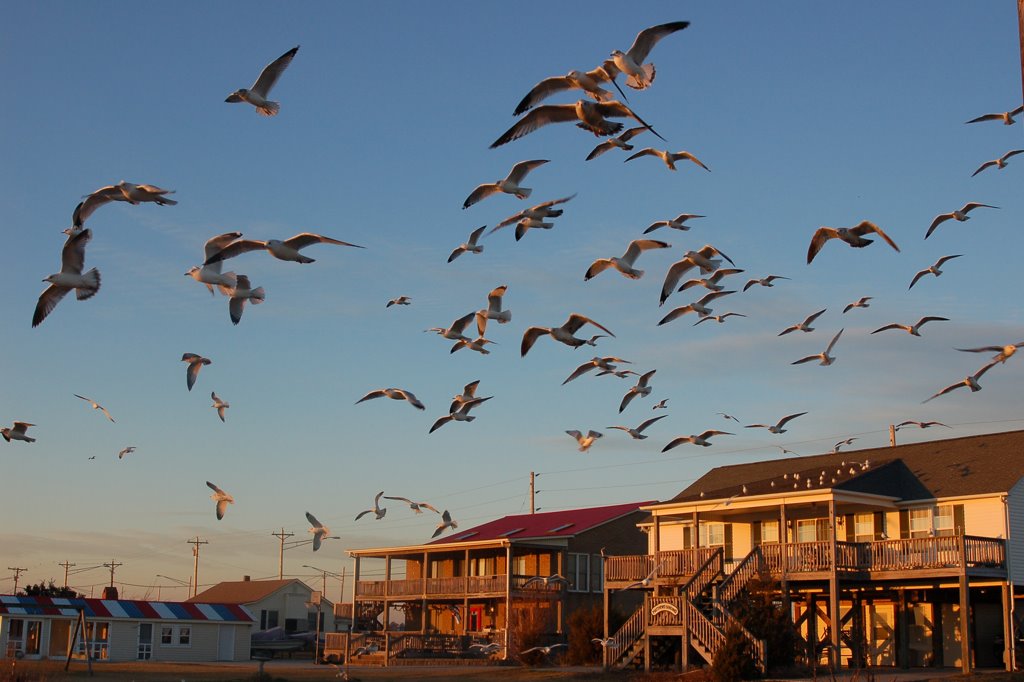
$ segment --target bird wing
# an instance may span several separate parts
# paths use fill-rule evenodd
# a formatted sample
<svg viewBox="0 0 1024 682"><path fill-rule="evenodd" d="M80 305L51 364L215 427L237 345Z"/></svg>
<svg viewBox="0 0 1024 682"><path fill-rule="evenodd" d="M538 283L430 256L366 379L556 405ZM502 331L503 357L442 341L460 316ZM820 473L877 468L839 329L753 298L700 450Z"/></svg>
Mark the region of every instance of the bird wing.
<svg viewBox="0 0 1024 682"><path fill-rule="evenodd" d="M619 407L619 411L621 414L628 405L639 393L632 387L623 397Z"/></svg>
<svg viewBox="0 0 1024 682"><path fill-rule="evenodd" d="M779 420L776 426L780 428L784 425L791 420L804 415L808 413L806 412L797 413L786 416Z"/></svg>
<svg viewBox="0 0 1024 682"><path fill-rule="evenodd" d="M930 321L949 321L949 318L942 317L936 316L926 316L919 319L915 326L919 327Z"/></svg>
<svg viewBox="0 0 1024 682"><path fill-rule="evenodd" d="M661 293L659 305L663 305L669 296L675 289L679 281L686 272L696 267L696 263L688 256L670 266L666 274Z"/></svg>
<svg viewBox="0 0 1024 682"><path fill-rule="evenodd" d="M830 353L844 331L844 327L835 335L829 344L825 351L826 356L829 352Z"/></svg>
<svg viewBox="0 0 1024 682"><path fill-rule="evenodd" d="M225 514L229 502L225 499L217 500L216 509L216 516L218 520L222 520Z"/></svg>
<svg viewBox="0 0 1024 682"><path fill-rule="evenodd" d="M686 305L675 308L671 311L659 321L658 326L668 323L686 314L694 311L692 305Z"/></svg>
<svg viewBox="0 0 1024 682"><path fill-rule="evenodd" d="M323 243L353 247L358 248L366 248L361 246L321 235L307 232L292 236L282 243L286 246L298 250L310 245L318 243Z"/></svg>
<svg viewBox="0 0 1024 682"><path fill-rule="evenodd" d="M822 356L821 354L817 354L813 355L807 356L791 363L792 365L801 364L809 362L816 360L821 360Z"/></svg>
<svg viewBox="0 0 1024 682"><path fill-rule="evenodd" d="M723 252L717 248L709 244L706 244L697 251L701 255L709 259L713 256L716 255L720 256L735 267L735 263Z"/></svg>
<svg viewBox="0 0 1024 682"><path fill-rule="evenodd" d="M192 390L200 370L203 365L202 361L189 361L186 372L187 384L188 390Z"/></svg>
<svg viewBox="0 0 1024 682"><path fill-rule="evenodd" d="M874 233L878 235L885 241L897 252L901 251L894 241L879 227L875 224L869 221L863 221L849 230L851 232L861 236L868 233Z"/></svg>
<svg viewBox="0 0 1024 682"><path fill-rule="evenodd" d="M908 290L913 288L914 285L923 277L930 273L931 273L931 269L926 268L926 269L917 272L908 287Z"/></svg>
<svg viewBox="0 0 1024 682"><path fill-rule="evenodd" d="M450 414L441 417L436 420L428 432L428 433L432 433L446 423L454 419Z"/></svg>
<svg viewBox="0 0 1024 682"><path fill-rule="evenodd" d="M231 243L242 236L242 232L229 232L214 237L206 241L204 248L204 253L206 260L215 255Z"/></svg>
<svg viewBox="0 0 1024 682"><path fill-rule="evenodd" d="M588 155L585 160L589 161L603 154L613 148L615 145L610 142L602 142L595 146L593 150Z"/></svg>
<svg viewBox="0 0 1024 682"><path fill-rule="evenodd" d="M460 335L474 318L475 318L476 312L474 311L461 317L453 322L449 330Z"/></svg>
<svg viewBox="0 0 1024 682"><path fill-rule="evenodd" d="M565 430L566 433L571 436L579 442L583 440L583 434L578 430Z"/></svg>
<svg viewBox="0 0 1024 682"><path fill-rule="evenodd" d="M296 46L282 55L265 67L256 81L250 89L264 97L268 95L271 90L280 76L290 64L300 46Z"/></svg>
<svg viewBox="0 0 1024 682"><path fill-rule="evenodd" d="M976 208L983 207L998 209L999 207L984 204L976 202L969 202L961 208L961 212L967 213Z"/></svg>
<svg viewBox="0 0 1024 682"><path fill-rule="evenodd" d="M614 266L612 260L605 258L601 258L594 261L587 270L584 276L584 281L587 281L604 271Z"/></svg>
<svg viewBox="0 0 1024 682"><path fill-rule="evenodd" d="M472 231L469 237L467 244L471 246L476 246L479 238L482 233L486 228L486 225L484 225Z"/></svg>
<svg viewBox="0 0 1024 682"><path fill-rule="evenodd" d="M228 259L251 251L266 249L266 242L258 240L244 240L240 239L232 242L213 255L208 257L203 265L208 265Z"/></svg>
<svg viewBox="0 0 1024 682"><path fill-rule="evenodd" d="M566 331L573 334L579 330L584 325L589 323L608 333L610 336L615 337L615 335L607 328L593 320L583 315L572 313L567 320L561 327Z"/></svg>
<svg viewBox="0 0 1024 682"><path fill-rule="evenodd" d="M692 436L679 436L674 439L667 444L661 451L663 453L676 447L684 443L692 443Z"/></svg>
<svg viewBox="0 0 1024 682"><path fill-rule="evenodd" d="M623 257L623 259L632 265L643 251L655 249L669 248L672 246L664 241L649 239L640 239L631 241Z"/></svg>
<svg viewBox="0 0 1024 682"><path fill-rule="evenodd" d="M648 383L657 370L650 370L639 377L637 383L637 387L644 388L642 387L647 387Z"/></svg>
<svg viewBox="0 0 1024 682"><path fill-rule="evenodd" d="M521 357L525 357L525 356L538 338L546 334L550 334L550 330L546 328L533 326L535 327L529 327L524 333L521 345Z"/></svg>
<svg viewBox="0 0 1024 682"><path fill-rule="evenodd" d="M627 54L636 64L642 64L655 44L664 37L689 26L689 21L678 21L659 25L645 29L639 32Z"/></svg>
<svg viewBox="0 0 1024 682"><path fill-rule="evenodd" d="M632 118L660 139L667 141L652 126L645 121L628 106L622 102L615 100L611 101L597 103L593 105L596 111L606 118L611 117L627 117Z"/></svg>
<svg viewBox="0 0 1024 682"><path fill-rule="evenodd" d="M496 183L484 183L477 186L466 199L463 205L463 210L491 195L499 192L500 191Z"/></svg>
<svg viewBox="0 0 1024 682"><path fill-rule="evenodd" d="M233 324L239 324L246 302L246 298L239 298L233 297L229 299L229 315Z"/></svg>
<svg viewBox="0 0 1024 682"><path fill-rule="evenodd" d="M543 159L523 161L515 164L509 173L506 179L507 181L519 184L525 179L526 175L536 168L549 162L549 160Z"/></svg>
<svg viewBox="0 0 1024 682"><path fill-rule="evenodd" d="M826 312L827 308L819 311L810 315L805 319L803 323L805 326L810 324L825 312Z"/></svg>
<svg viewBox="0 0 1024 682"><path fill-rule="evenodd" d="M1008 152L1001 157L1001 160L1005 162L1007 160L1018 154L1024 153L1024 149L1020 149L1014 150Z"/></svg>
<svg viewBox="0 0 1024 682"><path fill-rule="evenodd" d="M992 113L983 115L965 122L967 124L986 121L993 120L1003 120L1003 114L997 113Z"/></svg>
<svg viewBox="0 0 1024 682"><path fill-rule="evenodd" d="M668 415L662 415L644 421L635 429L637 433L641 433L650 426L661 419L665 418Z"/></svg>
<svg viewBox="0 0 1024 682"><path fill-rule="evenodd" d="M823 226L816 230L812 237L807 254L807 263L810 264L819 251L828 240L838 237L838 233L834 228Z"/></svg>
<svg viewBox="0 0 1024 682"><path fill-rule="evenodd" d="M713 291L706 294L700 298L698 302L703 306L720 297L736 293L734 290L727 290L725 291Z"/></svg>
<svg viewBox="0 0 1024 682"><path fill-rule="evenodd" d="M991 166L997 165L997 161L988 161L982 164L973 172L971 177L975 176L987 168Z"/></svg>
<svg viewBox="0 0 1024 682"><path fill-rule="evenodd" d="M633 154L623 161L627 162L643 156L655 156L660 158L660 154L659 151L651 147L647 147L640 151Z"/></svg>
<svg viewBox="0 0 1024 682"><path fill-rule="evenodd" d="M967 385L964 381L960 381L942 389L925 400L921 403L926 403L930 401L935 398L939 397L948 393L958 388L963 387Z"/></svg>
<svg viewBox="0 0 1024 682"><path fill-rule="evenodd" d="M216 485L209 481L207 481L206 484L213 491L218 494L225 494L223 490L221 489Z"/></svg>
<svg viewBox="0 0 1024 682"><path fill-rule="evenodd" d="M502 298L507 290L507 285L502 285L492 290L488 295L488 310L496 313L501 311L502 303Z"/></svg>
<svg viewBox="0 0 1024 682"><path fill-rule="evenodd" d="M386 395L385 391L382 389L378 389L369 392L357 401L356 400L356 405L364 401L382 397Z"/></svg>
<svg viewBox="0 0 1024 682"><path fill-rule="evenodd" d="M705 431L698 435L698 439L705 440L713 436L720 435L733 435L732 433L723 431L710 429Z"/></svg>
<svg viewBox="0 0 1024 682"><path fill-rule="evenodd" d="M417 504L419 507L428 509L436 513L441 514L440 510L426 502L421 502Z"/></svg>
<svg viewBox="0 0 1024 682"><path fill-rule="evenodd" d="M85 254L85 248L91 239L92 235L91 229L86 229L68 238L62 248L61 258L62 262L61 273L67 273L80 274L84 268Z"/></svg>
<svg viewBox="0 0 1024 682"><path fill-rule="evenodd" d="M305 515L309 523L314 527L318 529L323 528L322 524L310 513L307 511Z"/></svg>
<svg viewBox="0 0 1024 682"><path fill-rule="evenodd" d="M461 245L452 250L446 262L450 263L463 254L467 250Z"/></svg>
<svg viewBox="0 0 1024 682"><path fill-rule="evenodd" d="M575 105L566 104L564 105L543 105L532 110L511 127L489 147L494 148L500 146L533 132L539 128L550 123L573 121L577 120Z"/></svg>
<svg viewBox="0 0 1024 682"><path fill-rule="evenodd" d="M572 89L576 84L566 76L557 76L544 79L532 88L516 107L513 115L518 116L536 105L551 95L561 91Z"/></svg>
<svg viewBox="0 0 1024 682"><path fill-rule="evenodd" d="M100 188L89 195L81 202L76 207L73 213L73 225L76 227L82 227L84 223L95 210L101 206L116 200L124 200L124 196L118 187L111 185Z"/></svg>
<svg viewBox="0 0 1024 682"><path fill-rule="evenodd" d="M399 394L414 407L420 410L424 410L425 406L413 393L404 389L394 389Z"/></svg>
<svg viewBox="0 0 1024 682"><path fill-rule="evenodd" d="M70 288L51 284L39 297L33 316L32 323L32 327L38 326L49 315L59 302L70 290Z"/></svg>
<svg viewBox="0 0 1024 682"><path fill-rule="evenodd" d="M562 386L590 371L596 367L596 365L593 361L589 361L582 364L573 371L562 383Z"/></svg>
<svg viewBox="0 0 1024 682"><path fill-rule="evenodd" d="M964 352L1000 352L1003 350L1003 346L987 346L983 347L967 349L963 349L957 348L956 350Z"/></svg>

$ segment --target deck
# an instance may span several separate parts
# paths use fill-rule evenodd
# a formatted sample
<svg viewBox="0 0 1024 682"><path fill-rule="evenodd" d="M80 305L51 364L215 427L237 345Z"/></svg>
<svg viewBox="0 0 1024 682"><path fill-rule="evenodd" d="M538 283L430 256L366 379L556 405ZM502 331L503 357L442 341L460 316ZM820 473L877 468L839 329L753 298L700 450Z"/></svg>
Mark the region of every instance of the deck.
<svg viewBox="0 0 1024 682"><path fill-rule="evenodd" d="M357 581L355 599L363 600L378 598L382 599L427 598L499 597L505 595L508 577L505 573L485 576L462 576L439 578L422 578L385 581ZM511 586L513 594L559 594L564 587L560 584L554 583L546 585L539 581L535 581L527 587L525 583L538 576L512 575Z"/></svg>

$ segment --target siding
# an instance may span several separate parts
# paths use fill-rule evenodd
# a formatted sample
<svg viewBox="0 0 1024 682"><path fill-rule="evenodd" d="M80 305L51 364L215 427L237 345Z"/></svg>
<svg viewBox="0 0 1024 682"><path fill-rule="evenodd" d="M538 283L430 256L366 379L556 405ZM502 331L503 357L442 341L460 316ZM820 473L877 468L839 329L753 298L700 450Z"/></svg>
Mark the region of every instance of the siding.
<svg viewBox="0 0 1024 682"><path fill-rule="evenodd" d="M1024 539L1024 479L1020 480L1009 490L1008 499L1010 531L1007 549L1011 581L1016 585L1024 584L1024 542L1015 542L1019 539Z"/></svg>
<svg viewBox="0 0 1024 682"><path fill-rule="evenodd" d="M108 649L108 658L112 661L132 661L137 659L138 645L138 622L110 620L109 624ZM154 629L158 631L159 626L154 623ZM93 619L97 622L105 622L100 619ZM74 631L74 625L72 625L72 634Z"/></svg>

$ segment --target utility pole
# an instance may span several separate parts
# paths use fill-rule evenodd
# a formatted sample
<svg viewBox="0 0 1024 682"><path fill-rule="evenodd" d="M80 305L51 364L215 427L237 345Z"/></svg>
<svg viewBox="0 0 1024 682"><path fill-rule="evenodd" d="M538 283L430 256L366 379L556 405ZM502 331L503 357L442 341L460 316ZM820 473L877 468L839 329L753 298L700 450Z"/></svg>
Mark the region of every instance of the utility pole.
<svg viewBox="0 0 1024 682"><path fill-rule="evenodd" d="M1024 97L1024 0L1018 0L1017 4L1020 47L1021 65L1022 93L1022 97Z"/></svg>
<svg viewBox="0 0 1024 682"><path fill-rule="evenodd" d="M889 432L890 446L895 448L896 444L896 429L895 425L889 424ZM1024 0L1021 1L1024 2Z"/></svg>
<svg viewBox="0 0 1024 682"><path fill-rule="evenodd" d="M208 544L208 541L202 541L197 534L194 540L187 540L188 543L194 545L193 549L194 559L194 569L192 583L192 597L196 596L198 585L198 573L199 551L200 545L204 544Z"/></svg>
<svg viewBox="0 0 1024 682"><path fill-rule="evenodd" d="M279 580L283 580L283 566L284 544L286 539L294 536L295 533L285 532L283 528L279 532L270 534L273 536L278 537L280 541L279 560Z"/></svg>
<svg viewBox="0 0 1024 682"><path fill-rule="evenodd" d="M111 587L114 587L114 569L125 564L116 562L113 558L110 563L104 563L103 565L111 569Z"/></svg>
<svg viewBox="0 0 1024 682"><path fill-rule="evenodd" d="M64 562L60 562L56 565L62 566L64 569L64 580L63 587L66 589L68 586L68 580L69 568L77 565L74 563L70 563L65 560Z"/></svg>
<svg viewBox="0 0 1024 682"><path fill-rule="evenodd" d="M340 579L340 583L339 604L344 603L344 594L346 575L346 567L343 565Z"/></svg>
<svg viewBox="0 0 1024 682"><path fill-rule="evenodd" d="M536 476L535 472L531 471L530 474L530 513L534 514L536 509L535 504L535 496L536 492L535 487L535 480Z"/></svg>
<svg viewBox="0 0 1024 682"><path fill-rule="evenodd" d="M14 571L14 593L16 594L17 592L20 574L24 572L27 572L28 568L12 567L8 567L8 570Z"/></svg>

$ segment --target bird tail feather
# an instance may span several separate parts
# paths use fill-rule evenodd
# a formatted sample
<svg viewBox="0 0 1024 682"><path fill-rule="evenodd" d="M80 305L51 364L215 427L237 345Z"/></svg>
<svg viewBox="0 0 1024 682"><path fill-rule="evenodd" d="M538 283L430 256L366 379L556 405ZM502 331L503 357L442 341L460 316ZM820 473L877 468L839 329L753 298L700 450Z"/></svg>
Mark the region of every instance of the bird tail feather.
<svg viewBox="0 0 1024 682"><path fill-rule="evenodd" d="M95 267L83 275L86 279L86 285L76 289L76 295L79 300L85 300L92 297L100 289L101 280L99 272Z"/></svg>
<svg viewBox="0 0 1024 682"><path fill-rule="evenodd" d="M263 287L258 287L250 292L250 299L251 303L256 304L261 304L265 299L265 292Z"/></svg>
<svg viewBox="0 0 1024 682"><path fill-rule="evenodd" d="M271 117L278 114L280 107L279 102L268 101L262 106L257 107L257 110L260 115Z"/></svg>
<svg viewBox="0 0 1024 682"><path fill-rule="evenodd" d="M652 83L655 77L656 70L652 63L648 63L641 67L644 73L640 78L630 75L625 84L634 89L641 90L648 88Z"/></svg>

